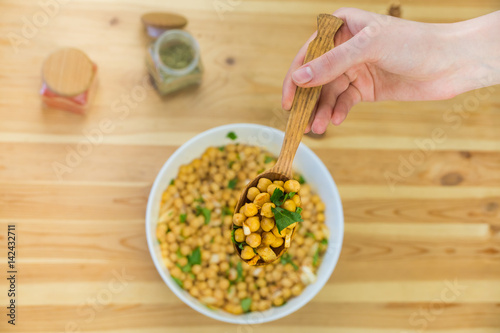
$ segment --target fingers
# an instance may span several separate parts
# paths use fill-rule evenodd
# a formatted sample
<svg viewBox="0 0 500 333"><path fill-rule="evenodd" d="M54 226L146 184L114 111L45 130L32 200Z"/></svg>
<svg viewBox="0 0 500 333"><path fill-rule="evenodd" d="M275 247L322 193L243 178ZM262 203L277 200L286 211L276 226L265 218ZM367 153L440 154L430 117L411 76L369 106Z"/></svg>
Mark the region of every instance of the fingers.
<svg viewBox="0 0 500 333"><path fill-rule="evenodd" d="M327 84L323 86L315 118L312 124L312 132L317 134L321 134L325 132L327 127L330 122L335 104L338 96L342 93L349 87L350 81L346 75L342 75L332 82Z"/></svg>
<svg viewBox="0 0 500 333"><path fill-rule="evenodd" d="M354 85L350 84L348 88L344 92L339 95L336 102L331 119L332 124L336 125L340 125L346 118L349 111L353 106L361 101L362 97L358 89Z"/></svg>
<svg viewBox="0 0 500 333"><path fill-rule="evenodd" d="M317 33L315 32L306 42L301 48L294 59L286 75L283 83L282 92L282 108L285 110L290 110L292 105L295 92L297 86L296 85L291 78L292 73L298 68L303 65L305 56L309 43L316 37Z"/></svg>
<svg viewBox="0 0 500 333"><path fill-rule="evenodd" d="M304 87L310 87L322 85L334 80L350 68L365 61L365 56L366 52L353 51L354 50L353 46L359 44L361 39L366 36L363 30L346 42L338 46L319 57L302 66L292 73L292 80L296 85ZM363 50L366 51L366 46Z"/></svg>

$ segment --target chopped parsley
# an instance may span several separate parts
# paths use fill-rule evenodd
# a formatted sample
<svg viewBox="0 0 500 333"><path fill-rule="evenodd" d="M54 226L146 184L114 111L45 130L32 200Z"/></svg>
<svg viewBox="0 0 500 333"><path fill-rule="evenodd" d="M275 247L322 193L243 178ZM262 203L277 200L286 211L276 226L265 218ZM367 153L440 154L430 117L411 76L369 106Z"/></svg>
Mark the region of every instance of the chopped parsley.
<svg viewBox="0 0 500 333"><path fill-rule="evenodd" d="M233 215L233 211L229 208L230 207L224 206L221 213L222 217L226 216L227 215L231 216Z"/></svg>
<svg viewBox="0 0 500 333"><path fill-rule="evenodd" d="M187 257L188 259L188 263L191 265L200 265L201 263L201 252L200 247L198 247Z"/></svg>
<svg viewBox="0 0 500 333"><path fill-rule="evenodd" d="M304 235L307 237L309 237L315 239L315 237L313 233L309 232L308 232Z"/></svg>
<svg viewBox="0 0 500 333"><path fill-rule="evenodd" d="M285 195L284 192L277 188L276 188L273 193L271 197L271 201L276 205L276 208L271 208L272 211L275 217L277 227L279 232L280 232L286 228L290 225L296 222L301 222L303 221L300 214L302 210L299 206L294 213L290 211L284 209L280 207L286 200L292 197L296 193L292 192Z"/></svg>
<svg viewBox="0 0 500 333"><path fill-rule="evenodd" d="M267 164L273 161L275 159L269 156L265 156L265 158L264 163Z"/></svg>
<svg viewBox="0 0 500 333"><path fill-rule="evenodd" d="M218 151L222 151L221 152L225 150L225 146L221 146L217 148L220 150Z"/></svg>
<svg viewBox="0 0 500 333"><path fill-rule="evenodd" d="M290 264L291 264L295 271L296 269L296 271L300 268L293 262L292 257L289 253L284 253L286 254L283 254L280 260L281 264L285 265L289 263Z"/></svg>
<svg viewBox="0 0 500 333"><path fill-rule="evenodd" d="M302 184L306 183L306 181L304 177L300 174L297 180L300 184Z"/></svg>
<svg viewBox="0 0 500 333"><path fill-rule="evenodd" d="M179 279L175 277L172 276L172 278L182 289L183 287L183 282Z"/></svg>
<svg viewBox="0 0 500 333"><path fill-rule="evenodd" d="M243 269L241 261L240 260L237 264L236 268L237 270L238 278L237 276L237 281L243 281Z"/></svg>
<svg viewBox="0 0 500 333"><path fill-rule="evenodd" d="M185 223L187 218L187 214L183 213L185 214L180 214L179 219L180 217L180 223Z"/></svg>
<svg viewBox="0 0 500 333"><path fill-rule="evenodd" d="M252 303L252 299L250 298L245 298L240 301L240 304L243 310L243 312L249 312Z"/></svg>
<svg viewBox="0 0 500 333"><path fill-rule="evenodd" d="M203 198L204 197L199 196L201 197L194 199L195 203L196 202L204 203L205 202Z"/></svg>
<svg viewBox="0 0 500 333"><path fill-rule="evenodd" d="M319 249L317 249L313 257L313 266L317 266L319 261Z"/></svg>
<svg viewBox="0 0 500 333"><path fill-rule="evenodd" d="M230 180L229 179L228 186L226 186L230 189L234 189L236 187L237 183L237 179L235 178Z"/></svg>
<svg viewBox="0 0 500 333"><path fill-rule="evenodd" d="M197 206L196 209L196 215L198 216L202 214L205 220L205 224L207 224L210 222L211 218L211 212L209 209L199 206Z"/></svg>
<svg viewBox="0 0 500 333"><path fill-rule="evenodd" d="M232 140L236 140L237 139L237 135L233 132L232 131L228 133L226 137Z"/></svg>
<svg viewBox="0 0 500 333"><path fill-rule="evenodd" d="M175 184L175 180L173 179L172 178L169 184L170 185L174 185Z"/></svg>

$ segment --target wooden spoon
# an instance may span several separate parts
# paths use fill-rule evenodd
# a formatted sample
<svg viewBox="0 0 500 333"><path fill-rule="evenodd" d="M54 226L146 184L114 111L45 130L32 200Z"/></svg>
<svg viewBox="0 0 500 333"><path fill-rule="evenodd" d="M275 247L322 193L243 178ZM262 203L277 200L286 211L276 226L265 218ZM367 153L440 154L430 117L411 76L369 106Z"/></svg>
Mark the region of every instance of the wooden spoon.
<svg viewBox="0 0 500 333"><path fill-rule="evenodd" d="M304 133L306 127L311 117L316 104L320 95L322 85L317 87L307 88L297 87L289 118L287 124L283 144L279 156L275 165L269 170L264 172L259 175L245 187L235 208L235 212L239 212L240 208L247 202L247 192L249 188L255 187L261 178L267 178L272 181L277 180L286 181L293 178L292 168L293 160ZM334 36L343 23L341 19L329 14L320 14L317 19L318 30L316 38L309 43L304 62L304 64L322 55L334 47ZM283 246L274 249L278 259L288 250ZM258 266L272 263L261 260L260 258L257 262L253 261L247 263ZM241 258L241 250L234 242L233 244L237 253ZM295 233L297 228L294 228L292 238Z"/></svg>

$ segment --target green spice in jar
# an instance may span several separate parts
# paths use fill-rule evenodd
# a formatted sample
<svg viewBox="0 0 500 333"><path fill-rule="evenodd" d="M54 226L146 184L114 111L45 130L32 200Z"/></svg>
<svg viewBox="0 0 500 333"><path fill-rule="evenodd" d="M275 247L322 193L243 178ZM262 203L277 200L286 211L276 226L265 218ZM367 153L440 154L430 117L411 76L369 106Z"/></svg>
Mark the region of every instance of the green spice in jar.
<svg viewBox="0 0 500 333"><path fill-rule="evenodd" d="M181 30L168 30L161 35L155 42L150 45L146 59L146 63L149 72L159 93L163 95L182 89L188 86L195 85L201 83L203 68L200 57L200 51L198 43L188 32Z"/></svg>
<svg viewBox="0 0 500 333"><path fill-rule="evenodd" d="M193 61L194 57L194 53L192 47L184 43L180 42L176 42L169 45L164 45L160 50L160 58L163 64L168 67L175 69L181 69L186 67Z"/></svg>

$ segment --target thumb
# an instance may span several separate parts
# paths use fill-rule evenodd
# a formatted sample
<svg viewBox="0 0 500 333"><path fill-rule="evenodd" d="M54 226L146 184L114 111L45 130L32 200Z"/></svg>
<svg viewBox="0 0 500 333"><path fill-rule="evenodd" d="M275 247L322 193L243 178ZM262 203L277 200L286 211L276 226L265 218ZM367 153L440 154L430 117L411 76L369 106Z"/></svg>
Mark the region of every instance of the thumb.
<svg viewBox="0 0 500 333"><path fill-rule="evenodd" d="M350 68L360 63L364 62L366 52L354 47L359 38L357 33L353 38L329 51L317 58L302 66L292 73L292 79L297 86L306 87L312 87L322 85L332 81L344 73Z"/></svg>

